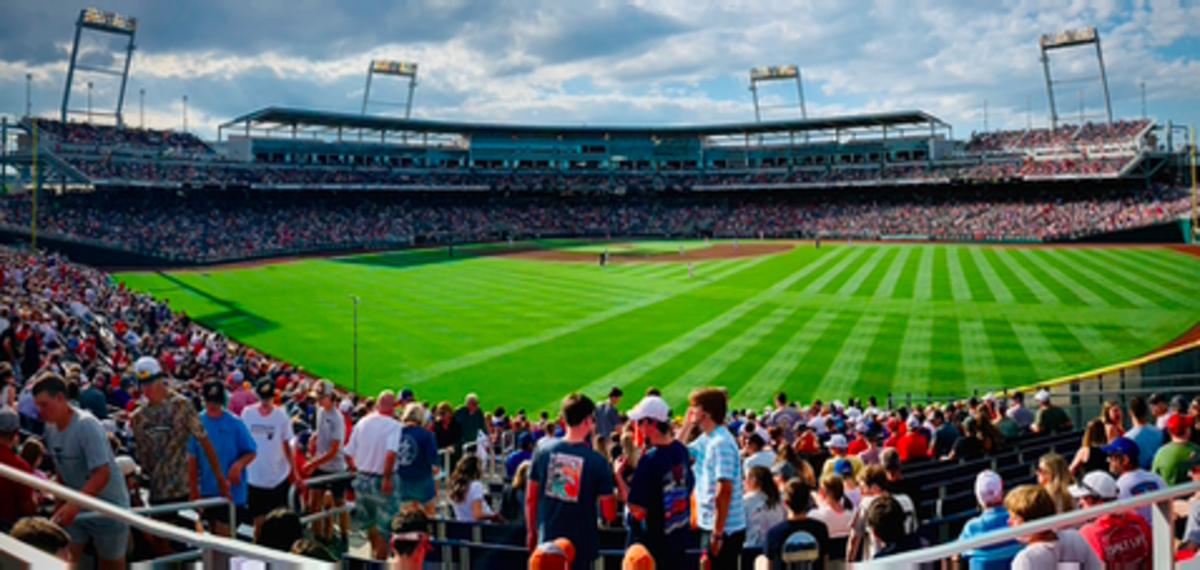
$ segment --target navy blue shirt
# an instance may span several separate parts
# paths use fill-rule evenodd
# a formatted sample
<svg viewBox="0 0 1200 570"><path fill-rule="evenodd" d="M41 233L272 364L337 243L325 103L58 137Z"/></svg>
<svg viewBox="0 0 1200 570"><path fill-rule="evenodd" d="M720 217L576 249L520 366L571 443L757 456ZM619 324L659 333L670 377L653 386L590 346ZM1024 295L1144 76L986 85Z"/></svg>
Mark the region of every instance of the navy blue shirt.
<svg viewBox="0 0 1200 570"><path fill-rule="evenodd" d="M676 440L667 445L651 447L638 462L629 490L628 503L646 509L646 518L642 521L629 520L629 544L642 543L654 558L658 567L667 568L684 565L690 521L690 496L694 483L687 447Z"/></svg>
<svg viewBox="0 0 1200 570"><path fill-rule="evenodd" d="M568 538L574 546L576 552L573 566L574 570L589 570L598 552L597 540L598 499L613 493L613 474L607 461L586 443L573 443L560 439L551 439L540 444L534 452L530 480L538 483L537 526L539 543L562 538Z"/></svg>
<svg viewBox="0 0 1200 570"><path fill-rule="evenodd" d="M396 454L395 473L403 481L421 481L433 478L433 467L437 459L437 449L434 435L427 429L405 425L400 428L398 449Z"/></svg>

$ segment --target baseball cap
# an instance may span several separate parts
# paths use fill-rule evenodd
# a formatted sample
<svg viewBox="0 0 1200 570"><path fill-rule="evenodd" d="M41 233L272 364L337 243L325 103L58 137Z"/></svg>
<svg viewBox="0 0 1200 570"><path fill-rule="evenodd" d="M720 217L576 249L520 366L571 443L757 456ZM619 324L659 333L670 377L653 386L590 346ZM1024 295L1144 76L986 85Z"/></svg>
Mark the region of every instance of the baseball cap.
<svg viewBox="0 0 1200 570"><path fill-rule="evenodd" d="M655 561L645 546L641 544L634 544L627 549L622 564L622 570L655 570Z"/></svg>
<svg viewBox="0 0 1200 570"><path fill-rule="evenodd" d="M214 403L224 404L226 395L224 386L218 381L210 381L205 383L202 389L203 399L207 404L209 402Z"/></svg>
<svg viewBox="0 0 1200 570"><path fill-rule="evenodd" d="M1034 399L1038 402L1048 402L1050 399L1050 393L1046 390L1042 389L1035 393Z"/></svg>
<svg viewBox="0 0 1200 570"><path fill-rule="evenodd" d="M339 410L343 413L350 413L353 409L353 401L348 398L343 398L339 404Z"/></svg>
<svg viewBox="0 0 1200 570"><path fill-rule="evenodd" d="M1003 482L1001 478L995 471L989 470L984 470L977 475L974 488L975 495L979 503L983 505L995 505L1003 501L1004 497Z"/></svg>
<svg viewBox="0 0 1200 570"><path fill-rule="evenodd" d="M921 423L919 418L915 415L910 415L907 420L907 426L912 429L920 427Z"/></svg>
<svg viewBox="0 0 1200 570"><path fill-rule="evenodd" d="M148 383L156 381L160 379L162 375L162 369L158 360L150 356L144 356L137 359L134 364L134 375L139 383Z"/></svg>
<svg viewBox="0 0 1200 570"><path fill-rule="evenodd" d="M227 376L227 381L230 385L235 387L241 384L244 380L244 373L240 370L235 370Z"/></svg>
<svg viewBox="0 0 1200 570"><path fill-rule="evenodd" d="M333 397L334 387L331 381L322 379L315 382L310 392L310 397L317 399L326 396Z"/></svg>
<svg viewBox="0 0 1200 570"><path fill-rule="evenodd" d="M610 391L608 395L609 398L616 397L623 397L623 391L618 387L613 387Z"/></svg>
<svg viewBox="0 0 1200 570"><path fill-rule="evenodd" d="M1118 494L1118 489L1115 481L1108 472L1098 470L1087 473L1078 485L1073 485L1068 489L1071 496L1076 498L1095 497L1105 500L1112 500L1117 498Z"/></svg>
<svg viewBox="0 0 1200 570"><path fill-rule="evenodd" d="M1167 431L1172 435L1178 437L1182 437L1186 435L1187 431L1191 426L1193 422L1191 415L1186 415L1179 413L1171 415L1167 421Z"/></svg>
<svg viewBox="0 0 1200 570"><path fill-rule="evenodd" d="M553 541L539 544L529 559L529 570L558 569L570 566L574 562L575 550L572 543L567 538L560 538Z"/></svg>
<svg viewBox="0 0 1200 570"><path fill-rule="evenodd" d="M125 455L115 457L114 462L123 475L126 477L137 474L141 472L141 468L131 456Z"/></svg>
<svg viewBox="0 0 1200 570"><path fill-rule="evenodd" d="M255 393L262 399L272 399L275 394L275 383L269 378L263 378L258 381L255 387Z"/></svg>
<svg viewBox="0 0 1200 570"><path fill-rule="evenodd" d="M0 409L0 433L11 433L19 431L20 427L20 419L16 412L10 408L5 407Z"/></svg>
<svg viewBox="0 0 1200 570"><path fill-rule="evenodd" d="M670 408L662 398L655 396L647 396L640 401L629 413L629 418L633 421L639 421L643 419L650 419L659 422L670 422Z"/></svg>
<svg viewBox="0 0 1200 570"><path fill-rule="evenodd" d="M844 477L848 477L853 475L853 464L848 459L840 458L834 462L832 470L833 470L834 474Z"/></svg>
<svg viewBox="0 0 1200 570"><path fill-rule="evenodd" d="M1107 445L1102 448L1103 452L1109 455L1122 455L1129 458L1134 463L1139 462L1140 449L1134 441L1126 437L1122 436L1116 438Z"/></svg>
<svg viewBox="0 0 1200 570"><path fill-rule="evenodd" d="M841 449L845 449L848 447L848 443L844 435L840 434L833 434L829 439L825 445L830 448Z"/></svg>
<svg viewBox="0 0 1200 570"><path fill-rule="evenodd" d="M402 401L408 401L413 400L415 396L413 390L407 387L405 387L400 391L399 398Z"/></svg>

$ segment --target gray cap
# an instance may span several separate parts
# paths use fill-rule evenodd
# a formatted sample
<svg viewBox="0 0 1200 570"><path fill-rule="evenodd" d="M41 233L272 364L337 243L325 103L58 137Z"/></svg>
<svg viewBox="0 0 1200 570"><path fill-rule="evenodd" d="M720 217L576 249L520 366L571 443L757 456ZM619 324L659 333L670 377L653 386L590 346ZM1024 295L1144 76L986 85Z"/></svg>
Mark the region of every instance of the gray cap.
<svg viewBox="0 0 1200 570"><path fill-rule="evenodd" d="M19 431L20 427L20 422L18 414L12 409L6 407L4 408L0 408L0 433L11 433Z"/></svg>

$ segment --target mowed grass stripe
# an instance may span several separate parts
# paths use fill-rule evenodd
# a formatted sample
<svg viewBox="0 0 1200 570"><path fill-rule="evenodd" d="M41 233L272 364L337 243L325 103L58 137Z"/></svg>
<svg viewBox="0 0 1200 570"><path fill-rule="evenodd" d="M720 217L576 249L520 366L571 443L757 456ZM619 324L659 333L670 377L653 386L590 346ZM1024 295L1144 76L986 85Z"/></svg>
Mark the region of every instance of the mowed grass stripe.
<svg viewBox="0 0 1200 570"><path fill-rule="evenodd" d="M814 314L798 328L795 332L753 376L735 392L732 400L733 406L744 407L757 406L768 400L785 384L792 373L816 344L821 336L838 315L838 311L822 310Z"/></svg>
<svg viewBox="0 0 1200 570"><path fill-rule="evenodd" d="M1039 379L1047 379L1059 374L1065 367L1064 361L1051 342L1043 333L1036 323L1022 322L1010 322L1015 336Z"/></svg>
<svg viewBox="0 0 1200 570"><path fill-rule="evenodd" d="M1023 259L1017 259L1016 250L1007 248L998 248L990 251L1000 263L997 267L1002 272L1008 271L1016 279L1009 282L1015 292L1023 289L1036 299L1037 304L1048 305L1060 305L1064 304L1085 305L1083 301L1063 288L1052 282L1050 278L1040 274L1036 275L1026 267Z"/></svg>
<svg viewBox="0 0 1200 570"><path fill-rule="evenodd" d="M1160 306L1152 300L1134 291L1123 282L1129 281L1123 273L1120 277L1120 281L1114 280L1110 276L1096 271L1085 258L1081 257L1076 250L1055 249L1050 251L1051 255L1059 260L1065 267L1075 271L1085 279L1110 291L1121 298L1123 302L1131 306L1146 307L1155 307Z"/></svg>
<svg viewBox="0 0 1200 570"><path fill-rule="evenodd" d="M956 350L961 344L959 329L957 319L953 317L938 316L933 319L933 326L932 345L939 349L931 353L930 364L930 373L932 381L929 390L939 395L962 394L966 392L964 373L963 357L960 349Z"/></svg>
<svg viewBox="0 0 1200 570"><path fill-rule="evenodd" d="M913 315L908 318L897 359L895 385L901 390L924 395L929 389L931 384L931 359L933 347L933 318L922 315Z"/></svg>
<svg viewBox="0 0 1200 570"><path fill-rule="evenodd" d="M849 253L842 258L836 265L827 269L810 282L805 283L798 281L793 286L805 285L800 291L802 294L809 295L817 293L849 268L866 252L866 248L860 247L847 247Z"/></svg>
<svg viewBox="0 0 1200 570"><path fill-rule="evenodd" d="M1015 303L1016 298L984 254L983 250L978 247L967 247L971 261L985 284L991 298L1000 303Z"/></svg>
<svg viewBox="0 0 1200 570"><path fill-rule="evenodd" d="M999 389L1012 383L1033 382L1043 378L1038 375L1020 340L1015 333L1010 320L998 318L985 318L982 322L996 367L995 374L997 381L986 388L993 390Z"/></svg>
<svg viewBox="0 0 1200 570"><path fill-rule="evenodd" d="M561 337L676 296L694 288L702 286L702 281L683 287L672 293L659 294L635 302L614 306L604 311L598 312L577 321L545 330L537 334L513 340L504 344L462 355L426 368L411 375L407 380L413 383L421 383L454 371L477 365L483 362ZM739 270L744 270L759 265L771 257L760 257L741 266Z"/></svg>
<svg viewBox="0 0 1200 570"><path fill-rule="evenodd" d="M1042 289L1038 294L1034 292L1024 278L1018 276L1008 265L1011 261L1006 257L1001 257L995 248L986 248L982 250L983 256L998 277L1013 296L1017 304L1051 304L1056 305L1060 303L1057 297L1043 287L1027 272L1023 273L1032 284ZM1049 301L1044 302L1039 294Z"/></svg>
<svg viewBox="0 0 1200 570"><path fill-rule="evenodd" d="M754 324L713 352L663 389L664 398L669 401L683 401L691 390L708 384L729 366L740 358L763 338L788 319L799 307L795 305L784 305L778 307L763 319Z"/></svg>
<svg viewBox="0 0 1200 570"><path fill-rule="evenodd" d="M935 249L931 246L921 246L919 249L920 253L915 282L912 289L913 293L913 299L920 301L928 301L934 299L933 289L934 255Z"/></svg>
<svg viewBox="0 0 1200 570"><path fill-rule="evenodd" d="M834 292L837 296L844 297L852 296L853 294L880 264L886 254L888 253L886 248L879 247L874 249L873 253L863 262L859 265L857 269L849 278L842 280L840 284L836 281L831 283L827 287L822 290L822 293Z"/></svg>
<svg viewBox="0 0 1200 570"><path fill-rule="evenodd" d="M830 364L817 389L817 393L823 394L830 398L847 396L860 379L860 374L870 348L883 323L884 315L876 313L865 313L858 321Z"/></svg>
<svg viewBox="0 0 1200 570"><path fill-rule="evenodd" d="M784 385L790 397L799 401L810 399L816 394L821 381L827 373L833 360L849 337L852 330L863 315L862 311L849 311L843 310L837 312L833 319L815 341L805 357L793 368Z"/></svg>
<svg viewBox="0 0 1200 570"><path fill-rule="evenodd" d="M1165 275L1169 275L1178 282L1196 284L1196 276L1200 271L1200 258L1168 249L1142 249L1116 249L1106 250L1113 254L1153 268Z"/></svg>
<svg viewBox="0 0 1200 570"><path fill-rule="evenodd" d="M891 248L894 253L889 263L881 266L879 274L878 284L875 289L870 289L870 283L876 279L871 279L864 283L860 291L865 296L879 298L893 298L899 279L905 275L904 268L913 251L911 247Z"/></svg>
<svg viewBox="0 0 1200 570"><path fill-rule="evenodd" d="M915 288L922 251L921 248L913 246L903 246L902 253L906 258L900 268L899 275L886 277L880 288L880 292L889 286L888 279L892 279L890 299L899 300L909 300L915 297Z"/></svg>
<svg viewBox="0 0 1200 570"><path fill-rule="evenodd" d="M830 252L822 255L804 265L767 289L747 299L725 312L680 336L654 348L635 359L586 385L583 390L598 389L607 389L613 386L625 386L638 379L651 370L672 359L748 312L766 302L780 291L784 290L804 278L820 270L833 261L846 258L845 250L830 250Z"/></svg>
<svg viewBox="0 0 1200 570"><path fill-rule="evenodd" d="M969 288L972 299L981 303L990 303L998 301L981 274L981 270L972 254L976 252L976 248L967 246L957 246L955 251L959 258L961 266Z"/></svg>
<svg viewBox="0 0 1200 570"><path fill-rule="evenodd" d="M1185 290L1196 281L1189 282L1172 283L1172 278L1146 265L1135 262L1103 250L1098 249L1091 252L1094 257L1087 261L1091 267L1102 271L1117 266L1122 272L1122 276L1130 278L1124 281L1124 285L1152 299L1163 299L1178 307L1193 306L1197 304L1197 297L1193 294L1189 295ZM1107 268L1103 267L1105 263L1110 264Z"/></svg>
<svg viewBox="0 0 1200 570"><path fill-rule="evenodd" d="M948 301L954 299L954 295L950 280L947 253L948 249L945 247L931 246L933 253L932 278L932 283L931 298L935 301Z"/></svg>
<svg viewBox="0 0 1200 570"><path fill-rule="evenodd" d="M982 321L975 319L958 319L958 325L962 359L962 367L968 389L986 390L998 385L996 374L997 368L988 336Z"/></svg>
<svg viewBox="0 0 1200 570"><path fill-rule="evenodd" d="M899 313L889 313L884 315L884 319L872 343L867 351L866 358L860 369L859 379L853 387L854 394L883 396L892 389L896 382L896 373L900 349L900 344L897 339L902 338L911 315Z"/></svg>
<svg viewBox="0 0 1200 570"><path fill-rule="evenodd" d="M1015 257L1022 258L1030 268L1028 272L1055 294L1069 304L1083 304L1093 306L1104 307L1111 306L1108 301L1049 264L1043 257L1036 255L1036 252L1026 248L1014 248L1000 253L1013 252ZM1009 267L1014 268L1019 267L1015 264Z"/></svg>
<svg viewBox="0 0 1200 570"><path fill-rule="evenodd" d="M1098 355L1114 355L1119 353L1119 347L1093 327L1073 324L1066 324L1066 328L1078 339L1080 345L1093 354Z"/></svg>
<svg viewBox="0 0 1200 570"><path fill-rule="evenodd" d="M968 302L973 299L971 290L969 285L959 256L960 248L955 246L944 247L944 253L946 258L947 270L950 286L951 298L957 302Z"/></svg>

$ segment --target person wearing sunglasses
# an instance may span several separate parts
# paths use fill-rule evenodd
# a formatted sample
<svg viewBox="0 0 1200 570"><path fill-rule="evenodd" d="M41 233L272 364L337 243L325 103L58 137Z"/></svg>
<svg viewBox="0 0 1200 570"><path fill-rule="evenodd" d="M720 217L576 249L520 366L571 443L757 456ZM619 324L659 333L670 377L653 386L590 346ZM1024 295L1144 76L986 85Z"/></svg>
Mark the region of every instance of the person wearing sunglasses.
<svg viewBox="0 0 1200 570"><path fill-rule="evenodd" d="M422 509L415 505L404 510L394 518L391 525L390 554L388 561L388 568L392 570L419 570L423 568L426 555L432 550L429 533L429 527L430 521Z"/></svg>

